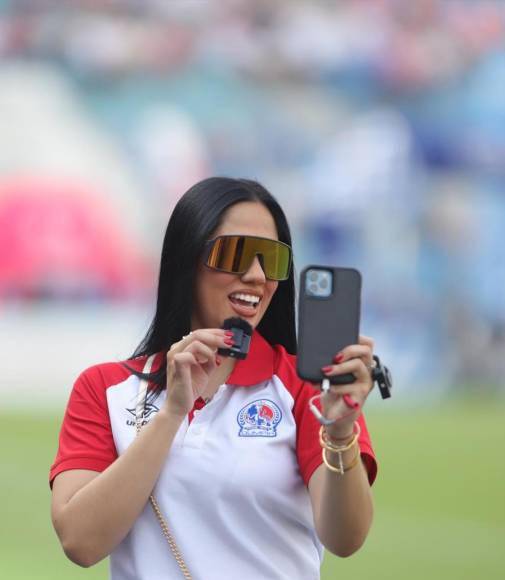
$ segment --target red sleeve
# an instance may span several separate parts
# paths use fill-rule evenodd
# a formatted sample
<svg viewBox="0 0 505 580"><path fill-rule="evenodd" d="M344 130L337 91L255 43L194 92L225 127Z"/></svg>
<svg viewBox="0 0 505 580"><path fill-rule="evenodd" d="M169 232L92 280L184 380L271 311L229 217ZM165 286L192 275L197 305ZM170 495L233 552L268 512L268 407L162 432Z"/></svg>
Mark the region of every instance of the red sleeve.
<svg viewBox="0 0 505 580"><path fill-rule="evenodd" d="M107 468L117 457L117 453L113 439L110 422L106 397L106 388L101 370L102 365L97 365L86 370L78 378L73 387L62 424L59 437L59 446L55 460L50 470L49 482L51 486L55 476L64 471L74 469L87 469L100 472Z"/></svg>
<svg viewBox="0 0 505 580"><path fill-rule="evenodd" d="M303 480L307 486L314 471L322 462L322 453L319 441L319 434L320 424L310 410L308 402L311 397L318 393L312 385L301 380L296 373L296 359L278 350L279 357L277 373L294 398L293 413L297 427L296 450L299 467ZM358 420L361 429L361 433L358 442L360 446L361 456L367 470L370 485L372 485L377 475L377 463L364 417L362 414Z"/></svg>

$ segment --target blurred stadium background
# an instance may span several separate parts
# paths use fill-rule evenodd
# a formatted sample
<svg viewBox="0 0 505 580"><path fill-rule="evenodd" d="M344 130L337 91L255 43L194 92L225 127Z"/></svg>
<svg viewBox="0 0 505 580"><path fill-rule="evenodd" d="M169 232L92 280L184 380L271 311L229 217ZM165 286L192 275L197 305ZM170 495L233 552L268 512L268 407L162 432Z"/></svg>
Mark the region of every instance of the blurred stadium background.
<svg viewBox="0 0 505 580"><path fill-rule="evenodd" d="M395 397L384 403L372 394L367 414L380 462L375 526L365 548L350 560L325 559L323 580L347 573L357 578L501 578L505 530L503 446L505 442L505 74L505 2L498 0L276 0L72 0L0 0L0 341L2 357L0 429L2 437L2 529L0 572L2 578L106 578L106 564L85 572L64 561L50 525L47 476L66 399L76 374L92 363L127 358L143 336L152 315L161 242L168 217L179 196L195 181L214 174L257 178L279 198L293 227L296 270L312 262L357 266L364 276L362 332L376 339L378 352L395 372Z"/></svg>

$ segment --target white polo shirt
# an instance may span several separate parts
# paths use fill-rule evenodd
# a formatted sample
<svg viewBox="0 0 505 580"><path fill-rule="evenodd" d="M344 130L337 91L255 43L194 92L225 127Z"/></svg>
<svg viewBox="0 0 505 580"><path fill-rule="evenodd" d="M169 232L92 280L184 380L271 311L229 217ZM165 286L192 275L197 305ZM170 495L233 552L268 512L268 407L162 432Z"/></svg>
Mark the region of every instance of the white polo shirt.
<svg viewBox="0 0 505 580"><path fill-rule="evenodd" d="M272 347L255 331L247 360L237 362L227 383L220 386L212 400L206 404L200 398L178 431L154 490L154 494L194 580L282 580L318 580L323 550L314 530L313 515L307 486L312 473L322 463L318 437L319 425L308 408L308 400L315 392L311 385L300 380L296 373L296 359L279 346ZM107 363L90 367L80 375L73 388L61 429L58 452L50 473L50 480L63 471L71 469L105 470L135 439L135 410L140 380L120 363ZM163 580L182 577L150 505L146 506L126 537L110 555L112 580ZM364 420L361 416L360 448L372 484L376 474L376 463ZM146 410L146 420L151 419L164 402L164 391ZM141 371L146 359L142 357L126 363ZM162 352L155 361L153 369L166 360Z"/></svg>

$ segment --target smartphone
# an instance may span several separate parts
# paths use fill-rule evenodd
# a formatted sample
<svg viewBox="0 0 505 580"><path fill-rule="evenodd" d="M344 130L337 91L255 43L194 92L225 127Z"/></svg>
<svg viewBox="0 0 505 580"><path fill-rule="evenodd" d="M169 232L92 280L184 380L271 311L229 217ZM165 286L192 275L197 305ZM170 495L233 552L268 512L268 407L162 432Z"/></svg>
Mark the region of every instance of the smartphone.
<svg viewBox="0 0 505 580"><path fill-rule="evenodd" d="M315 265L311 265L304 269L300 275L298 321L298 339L297 372L302 379L319 384L325 376L320 368L332 364L334 356L345 347L354 344L358 344L360 322L362 277L357 269ZM332 384L348 384L356 380L352 373L329 378Z"/></svg>

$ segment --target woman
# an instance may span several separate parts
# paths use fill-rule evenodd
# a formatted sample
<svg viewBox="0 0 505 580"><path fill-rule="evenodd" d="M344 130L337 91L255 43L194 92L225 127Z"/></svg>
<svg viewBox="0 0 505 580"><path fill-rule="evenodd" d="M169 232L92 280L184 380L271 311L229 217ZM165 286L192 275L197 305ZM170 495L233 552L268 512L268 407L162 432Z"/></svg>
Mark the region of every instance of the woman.
<svg viewBox="0 0 505 580"><path fill-rule="evenodd" d="M336 555L349 556L363 544L372 520L371 482L375 479L376 464L363 417L348 401L363 405L371 388L372 340L365 337L336 355L324 370L327 377L352 372L356 377L354 384L334 387L322 397L322 414L333 422L323 428L324 462L318 433L320 426L308 406L317 390L297 377L293 271L290 267L290 234L286 218L274 198L256 181L212 177L195 185L180 199L169 221L162 251L156 314L146 337L128 362L101 364L86 370L74 385L60 435L60 447L50 475L53 491L52 514L54 526L69 559L87 567L110 555L113 580L179 578L184 572L183 558L194 579L318 579L323 545ZM222 327L224 319L239 316L255 328L246 360L218 356L217 349L230 347L232 338ZM143 376L150 380L147 397L142 396ZM178 548L167 547L170 532Z"/></svg>

